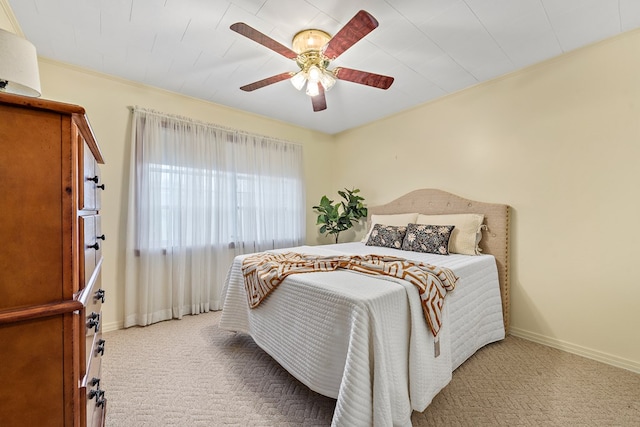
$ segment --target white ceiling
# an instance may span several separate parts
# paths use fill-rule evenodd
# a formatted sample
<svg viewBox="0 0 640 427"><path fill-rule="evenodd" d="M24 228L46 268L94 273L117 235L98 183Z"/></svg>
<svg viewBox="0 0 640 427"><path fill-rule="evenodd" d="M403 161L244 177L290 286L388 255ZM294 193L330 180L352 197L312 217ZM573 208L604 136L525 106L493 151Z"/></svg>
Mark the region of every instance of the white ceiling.
<svg viewBox="0 0 640 427"><path fill-rule="evenodd" d="M367 123L620 33L640 27L640 0L245 0L7 0L26 38L35 45L40 56L71 64L332 134ZM302 29L319 28L333 35L362 8L379 20L379 27L335 60L330 67L343 66L396 77L393 86L385 91L340 80L326 95L328 110L313 113L310 98L285 81L251 92L239 91L240 86L277 74L298 69L294 62L230 30L229 26L236 22L244 22L288 47L294 34Z"/></svg>

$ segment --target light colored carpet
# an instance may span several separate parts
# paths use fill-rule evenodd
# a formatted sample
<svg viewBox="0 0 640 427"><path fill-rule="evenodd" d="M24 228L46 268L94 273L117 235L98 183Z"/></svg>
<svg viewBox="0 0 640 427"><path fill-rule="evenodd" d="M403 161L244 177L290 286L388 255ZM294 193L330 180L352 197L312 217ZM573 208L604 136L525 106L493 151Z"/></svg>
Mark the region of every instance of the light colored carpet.
<svg viewBox="0 0 640 427"><path fill-rule="evenodd" d="M248 336L218 329L219 311L156 324L143 328L135 328L105 333L106 349L103 361L102 376L107 399L107 427L168 426L329 426L336 401L314 393L291 376L257 346ZM640 375L514 337L508 337L504 341L486 346L454 372L452 381L423 413L414 413L412 419L415 426L640 426Z"/></svg>

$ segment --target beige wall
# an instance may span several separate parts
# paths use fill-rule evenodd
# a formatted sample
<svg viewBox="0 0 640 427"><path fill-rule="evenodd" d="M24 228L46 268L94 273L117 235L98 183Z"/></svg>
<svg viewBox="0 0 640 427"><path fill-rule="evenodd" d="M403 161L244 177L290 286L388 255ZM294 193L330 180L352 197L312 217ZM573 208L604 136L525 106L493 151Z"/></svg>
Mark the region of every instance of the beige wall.
<svg viewBox="0 0 640 427"><path fill-rule="evenodd" d="M426 187L443 189L474 200L506 203L513 207L512 246L512 321L513 333L640 372L640 276L634 268L639 262L640 229L634 225L640 213L640 31L634 31L566 55L337 136L342 159L337 165L338 185L357 185L370 204L385 203L411 190Z"/></svg>

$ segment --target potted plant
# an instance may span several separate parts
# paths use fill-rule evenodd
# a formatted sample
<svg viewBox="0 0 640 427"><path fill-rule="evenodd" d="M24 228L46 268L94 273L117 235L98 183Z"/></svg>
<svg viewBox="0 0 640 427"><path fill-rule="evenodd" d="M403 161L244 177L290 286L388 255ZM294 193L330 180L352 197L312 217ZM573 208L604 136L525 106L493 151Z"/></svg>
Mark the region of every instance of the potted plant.
<svg viewBox="0 0 640 427"><path fill-rule="evenodd" d="M346 189L343 191L337 191L343 200L334 204L334 201L329 199L326 195L322 197L319 205L312 207L318 214L316 225L321 225L319 232L322 234L335 236L335 243L338 243L339 234L349 229L362 218L366 218L368 212L367 208L363 205L364 198L358 195L359 189L350 190Z"/></svg>

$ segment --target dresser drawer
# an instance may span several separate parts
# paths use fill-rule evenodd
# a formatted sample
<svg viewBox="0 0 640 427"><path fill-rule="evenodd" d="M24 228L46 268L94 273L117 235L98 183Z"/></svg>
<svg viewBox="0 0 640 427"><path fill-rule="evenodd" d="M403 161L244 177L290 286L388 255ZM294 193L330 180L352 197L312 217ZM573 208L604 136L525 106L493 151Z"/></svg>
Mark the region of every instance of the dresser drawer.
<svg viewBox="0 0 640 427"><path fill-rule="evenodd" d="M80 140L78 145L81 151L79 158L81 163L79 169L84 172L79 175L79 203L78 205L80 210L99 210L101 206L101 192L105 187L101 180L101 173L100 168L91 151L86 143L79 135Z"/></svg>
<svg viewBox="0 0 640 427"><path fill-rule="evenodd" d="M96 403L88 402L87 413L87 427L103 427L105 424L106 407L107 403L107 399L102 395L100 406Z"/></svg>
<svg viewBox="0 0 640 427"><path fill-rule="evenodd" d="M84 396L85 412L85 418L87 422L87 426L99 426L103 425L104 419L104 415L106 404L106 399L101 376L101 354L94 351L92 354L93 356L88 366L88 371L84 383L84 390L80 394ZM101 333L95 335L95 348L101 339Z"/></svg>
<svg viewBox="0 0 640 427"><path fill-rule="evenodd" d="M83 242L83 250L80 251L82 259L80 263L80 288L84 288L90 281L96 267L102 258L102 243L106 239L101 229L101 220L100 215L89 215L79 217L79 225L80 241Z"/></svg>
<svg viewBox="0 0 640 427"><path fill-rule="evenodd" d="M101 337L102 331L102 311L93 311L87 310L86 323L85 345L86 351L85 356L88 370L89 363L95 358L97 353L101 356L104 351L104 343L102 338L96 339L97 335Z"/></svg>
<svg viewBox="0 0 640 427"><path fill-rule="evenodd" d="M101 273L99 270L95 276L95 280L87 291L85 306L85 313L86 337L88 338L102 332L102 314L101 309L105 296L105 292L101 287Z"/></svg>
<svg viewBox="0 0 640 427"><path fill-rule="evenodd" d="M102 333L100 330L99 332L85 337L86 345L87 371L91 370L91 365L95 362L99 362L105 350L106 341L102 337Z"/></svg>

